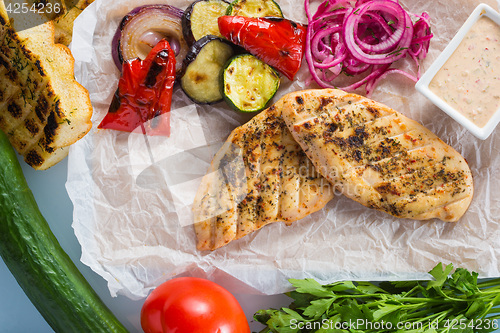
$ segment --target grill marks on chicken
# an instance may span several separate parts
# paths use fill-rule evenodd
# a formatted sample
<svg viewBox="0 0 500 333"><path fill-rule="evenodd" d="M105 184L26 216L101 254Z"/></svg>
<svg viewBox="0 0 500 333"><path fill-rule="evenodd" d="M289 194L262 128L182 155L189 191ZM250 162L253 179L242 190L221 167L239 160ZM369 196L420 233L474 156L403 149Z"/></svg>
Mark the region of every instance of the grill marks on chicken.
<svg viewBox="0 0 500 333"><path fill-rule="evenodd" d="M456 221L465 213L472 199L473 188L472 177L469 167L461 155L420 124L381 104L360 96L333 89L303 91L289 94L282 101L283 117L295 139L302 147L319 172L342 191L342 193L368 207L386 212L397 217L419 219L438 218L445 221Z"/></svg>
<svg viewBox="0 0 500 333"><path fill-rule="evenodd" d="M309 90L288 94L275 104L232 132L223 148L215 155L208 174L203 179L195 201L195 228L199 250L213 250L274 222L282 221L289 224L322 208L334 195L333 187L337 187L343 194L370 208L383 211L397 217L422 220L438 218L444 221L457 221L469 207L473 193L473 182L470 169L462 156L423 126L386 106L361 96L333 89Z"/></svg>
<svg viewBox="0 0 500 333"><path fill-rule="evenodd" d="M195 227L199 250L213 250L242 237L271 223L280 221L290 224L324 207L334 196L330 184L315 170L313 165L292 136L281 117L281 104L279 103L262 112L246 124L235 129L228 138L225 144L213 159L209 172L203 179L194 203Z"/></svg>

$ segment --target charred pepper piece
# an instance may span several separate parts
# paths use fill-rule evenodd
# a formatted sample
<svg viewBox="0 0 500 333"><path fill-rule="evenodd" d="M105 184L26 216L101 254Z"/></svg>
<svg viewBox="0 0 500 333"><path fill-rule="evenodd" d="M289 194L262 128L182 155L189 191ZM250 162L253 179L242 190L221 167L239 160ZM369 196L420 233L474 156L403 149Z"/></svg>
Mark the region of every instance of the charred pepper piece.
<svg viewBox="0 0 500 333"><path fill-rule="evenodd" d="M110 129L129 132L137 131L140 127L142 133L155 136L157 135L170 136L170 119L169 115L175 78L175 67L176 63L175 56L167 40L163 39L155 46L143 61L138 58L124 62L121 78L116 92L107 114L97 128Z"/></svg>
<svg viewBox="0 0 500 333"><path fill-rule="evenodd" d="M306 27L298 23L282 18L257 18L238 16L223 16L218 19L219 29L222 35L234 43L242 47L269 65L272 66L292 81L301 65L304 52L306 33Z"/></svg>

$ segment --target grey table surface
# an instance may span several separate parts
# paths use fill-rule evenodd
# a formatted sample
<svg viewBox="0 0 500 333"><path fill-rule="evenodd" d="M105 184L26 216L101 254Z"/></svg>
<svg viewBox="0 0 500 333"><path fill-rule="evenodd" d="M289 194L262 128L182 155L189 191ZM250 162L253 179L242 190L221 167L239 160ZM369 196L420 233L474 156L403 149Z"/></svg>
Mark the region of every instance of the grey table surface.
<svg viewBox="0 0 500 333"><path fill-rule="evenodd" d="M68 167L67 158L55 166L45 171L35 171L23 161L20 161L24 174L42 213L62 246L91 285L117 317L132 332L142 332L140 325L140 310L144 300L135 301L123 296L111 297L105 280L80 261L81 248L71 226L72 222L73 206L65 187ZM53 331L27 297L2 260L0 260L0 333L52 333ZM290 299L283 295L268 296L249 294L235 294L247 316L252 330L257 331L264 327L258 323L253 322L252 317L257 310L265 308L286 306L290 303Z"/></svg>
<svg viewBox="0 0 500 333"><path fill-rule="evenodd" d="M142 332L140 325L140 310L144 300L135 301L123 296L111 297L105 280L80 261L81 248L72 228L73 206L65 187L68 166L67 158L53 167L45 171L35 171L23 161L20 160L25 177L33 193L41 211L61 245L75 263L85 277L101 298L117 317L131 332ZM0 333L49 333L54 332L30 301L2 260L0 260ZM252 322L252 317L255 311L264 308L285 306L289 304L289 299L282 295L267 296L244 294L236 294L235 296L241 304L254 331L261 329L263 326L258 323Z"/></svg>

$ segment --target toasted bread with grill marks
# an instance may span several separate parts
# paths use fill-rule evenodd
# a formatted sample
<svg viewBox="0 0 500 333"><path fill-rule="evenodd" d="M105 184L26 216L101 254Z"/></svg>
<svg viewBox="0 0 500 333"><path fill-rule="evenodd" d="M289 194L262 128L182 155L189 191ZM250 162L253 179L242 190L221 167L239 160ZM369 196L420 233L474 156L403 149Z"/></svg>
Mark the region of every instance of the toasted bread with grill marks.
<svg viewBox="0 0 500 333"><path fill-rule="evenodd" d="M90 130L92 110L88 91L74 79L74 60L69 49L63 45L54 43L55 29L52 21L18 33L10 26L2 0L0 6L0 72L0 128L7 133L14 148L24 157L26 162L36 169L47 169L67 156L69 146L81 138Z"/></svg>
<svg viewBox="0 0 500 333"><path fill-rule="evenodd" d="M73 23L77 16L87 7L95 0L79 0L75 6L71 8L64 8L64 14L54 20L55 30L55 42L65 45L69 45L72 40Z"/></svg>

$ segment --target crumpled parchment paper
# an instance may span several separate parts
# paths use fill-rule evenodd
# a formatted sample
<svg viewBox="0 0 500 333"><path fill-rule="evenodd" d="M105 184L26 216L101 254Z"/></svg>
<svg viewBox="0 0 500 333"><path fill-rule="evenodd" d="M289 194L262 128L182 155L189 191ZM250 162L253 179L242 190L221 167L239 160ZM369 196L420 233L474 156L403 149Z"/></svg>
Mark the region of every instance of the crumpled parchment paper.
<svg viewBox="0 0 500 333"><path fill-rule="evenodd" d="M171 121L173 134L168 138L150 137L107 130L98 130L97 126L105 115L118 82L119 73L111 58L111 39L122 17L130 10L139 5L164 2L164 0L134 0L106 1L97 0L76 19L71 48L75 58L75 76L89 91L94 109L92 131L70 148L67 189L74 206L74 229L82 248L82 261L107 280L111 295L122 294L134 299L144 298L151 289L168 279L181 274L199 275L215 280L231 280L237 290L268 294L281 293L289 289L288 278L314 278L323 283L344 279L380 280L385 279L416 279L429 277L426 273L439 261L477 271L483 277L500 276L500 172L500 128L485 141L477 139L418 93L407 79L393 75L386 78L371 97L422 123L461 153L469 162L475 180L475 196L468 212L458 223L447 223L435 220L422 222L396 219L384 213L368 209L349 199L338 195L323 209L287 227L284 223L275 223L211 253L197 251L190 206L201 178L206 172L213 155L234 128L250 119L251 115L240 114L230 110L224 103L208 106L193 105L178 86L174 91ZM434 36L429 55L422 65L422 72L427 68L451 39L478 2L468 1L437 2L428 0L410 1L401 0L404 7L415 13L426 11L430 14ZM305 62L294 83L284 79L275 100L288 92L311 87ZM286 18L306 23L302 0L279 0ZM169 0L168 4L184 9L190 3L185 0ZM490 5L497 10L498 4L491 0Z"/></svg>

